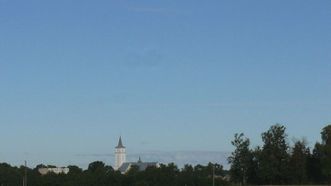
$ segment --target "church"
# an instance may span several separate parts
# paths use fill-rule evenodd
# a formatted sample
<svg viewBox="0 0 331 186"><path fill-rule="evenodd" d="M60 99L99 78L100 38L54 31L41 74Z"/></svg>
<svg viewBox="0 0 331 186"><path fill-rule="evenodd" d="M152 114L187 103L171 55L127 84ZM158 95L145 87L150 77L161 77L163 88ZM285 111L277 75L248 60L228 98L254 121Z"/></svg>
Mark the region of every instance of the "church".
<svg viewBox="0 0 331 186"><path fill-rule="evenodd" d="M143 171L148 167L159 167L159 164L156 162L143 162L139 156L139 160L136 162L126 162L126 149L122 142L122 140L120 136L118 143L118 144L115 148L115 165L114 169L119 171L123 174L124 174L129 171L131 167L135 166L138 167L139 171Z"/></svg>

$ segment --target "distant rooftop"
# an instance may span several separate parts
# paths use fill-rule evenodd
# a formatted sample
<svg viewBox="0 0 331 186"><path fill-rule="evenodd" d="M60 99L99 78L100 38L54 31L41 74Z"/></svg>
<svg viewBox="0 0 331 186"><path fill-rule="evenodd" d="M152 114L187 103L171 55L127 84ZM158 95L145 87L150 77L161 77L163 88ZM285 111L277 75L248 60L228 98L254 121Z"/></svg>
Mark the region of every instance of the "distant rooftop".
<svg viewBox="0 0 331 186"><path fill-rule="evenodd" d="M118 170L123 174L130 170L131 167L134 166L138 167L139 172L140 171L143 171L147 169L145 168L152 167L157 167L159 166L157 162L142 162L141 158L139 156L139 160L136 162L126 162L122 164Z"/></svg>

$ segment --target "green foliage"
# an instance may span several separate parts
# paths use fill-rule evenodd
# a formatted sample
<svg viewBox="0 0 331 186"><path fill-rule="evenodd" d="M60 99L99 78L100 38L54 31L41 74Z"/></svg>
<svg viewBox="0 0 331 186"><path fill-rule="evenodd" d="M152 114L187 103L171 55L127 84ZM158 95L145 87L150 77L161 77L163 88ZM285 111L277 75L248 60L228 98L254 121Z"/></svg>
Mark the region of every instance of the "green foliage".
<svg viewBox="0 0 331 186"><path fill-rule="evenodd" d="M323 145L330 146L331 146L331 125L329 125L327 126L322 129L321 136Z"/></svg>
<svg viewBox="0 0 331 186"><path fill-rule="evenodd" d="M291 155L289 164L290 172L291 183L296 184L302 184L307 183L308 179L307 171L307 167L308 163L307 162L310 155L310 151L306 144L305 140L301 140L303 141L299 141L295 142L294 146L292 149L292 153Z"/></svg>
<svg viewBox="0 0 331 186"><path fill-rule="evenodd" d="M253 162L253 158L251 150L249 148L250 144L250 140L247 138L245 138L243 133L239 134L235 134L235 139L231 142L232 144L235 148L235 150L228 159L228 160L231 165L231 166L230 170L231 180L236 183L240 183L245 185L247 183L249 172L253 170L251 170L251 166Z"/></svg>
<svg viewBox="0 0 331 186"><path fill-rule="evenodd" d="M180 186L184 185L191 186L195 185L208 186L212 183L212 177L214 169L216 176L224 175L223 167L218 164L214 164L210 163L206 166L198 165L194 167L187 165L180 171L175 164L171 163L167 165L160 164L160 167L149 167L144 171L139 171L138 167L132 167L127 173L123 175L119 171L114 171L112 167L106 166L103 162L97 161L89 164L88 169L83 171L83 170L76 166L68 166L71 171L67 174L53 174L51 173L43 176L39 174L38 169L45 166L39 165L33 169L28 169L28 185L39 186L117 186ZM22 180L25 168L23 167L18 168L10 166L9 164L2 163L0 166L0 185L7 186L22 185ZM215 178L215 186L225 185L228 183L219 178Z"/></svg>
<svg viewBox="0 0 331 186"><path fill-rule="evenodd" d="M230 157L229 158L229 163L231 163L230 173L232 181L236 183L255 185L288 184L327 184L331 183L331 124L322 129L321 135L322 143L316 143L312 153L306 144L305 140L297 141L295 142L293 147L290 147L287 138L286 128L279 124L277 124L270 127L270 129L261 135L263 143L262 148L258 147L253 150L249 149L249 139L242 134L236 134L232 144L235 148Z"/></svg>
<svg viewBox="0 0 331 186"><path fill-rule="evenodd" d="M321 144L317 143L316 143L311 155L308 157L307 164L307 173L309 182L318 184L322 184L324 179L323 178L321 170L321 161L320 161L322 156L321 151Z"/></svg>
<svg viewBox="0 0 331 186"><path fill-rule="evenodd" d="M289 168L288 164L289 162L289 146L287 140L286 128L281 125L277 124L272 126L271 126L269 130L263 133L262 134L263 147L260 156L260 163L259 172L261 181L262 181L268 184L284 184L288 182Z"/></svg>
<svg viewBox="0 0 331 186"><path fill-rule="evenodd" d="M324 127L321 133L322 143L322 144L318 146L318 149L315 149L320 153L321 169L322 169L321 172L323 176L326 179L327 183L331 183L331 125L327 125L329 126Z"/></svg>

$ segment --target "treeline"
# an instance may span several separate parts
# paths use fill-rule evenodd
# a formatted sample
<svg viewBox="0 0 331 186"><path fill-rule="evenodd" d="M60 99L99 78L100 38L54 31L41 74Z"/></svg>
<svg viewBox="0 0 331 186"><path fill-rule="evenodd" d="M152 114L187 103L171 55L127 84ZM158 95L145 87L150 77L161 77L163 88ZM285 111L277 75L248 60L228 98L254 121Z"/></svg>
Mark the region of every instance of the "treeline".
<svg viewBox="0 0 331 186"><path fill-rule="evenodd" d="M51 173L43 176L38 172L38 168L44 167L42 164L33 169L27 169L28 186L186 186L198 185L201 186L208 186L212 185L214 175L215 186L227 185L227 182L223 180L225 173L222 166L218 164L214 164L210 163L206 166L198 165L195 166L187 165L184 168L180 169L173 163L166 165L160 165L160 167L149 167L144 171L138 171L138 167L132 167L126 174L122 174L118 171L114 171L113 167L105 165L103 162L97 161L89 164L88 168L84 170L76 166L69 166L70 170L68 174L58 174ZM3 162L0 166L0 186L20 186L22 183L25 167L13 167Z"/></svg>
<svg viewBox="0 0 331 186"><path fill-rule="evenodd" d="M235 148L228 160L231 165L230 172L231 182L236 183L255 185L269 185L292 184L331 184L331 125L324 127L321 132L321 143L317 142L311 150L304 139L296 141L290 146L285 127L279 124L277 124L270 127L270 129L261 135L263 143L263 145L255 148L250 148L250 140L242 134L236 134L232 143L235 147Z"/></svg>
<svg viewBox="0 0 331 186"><path fill-rule="evenodd" d="M221 165L209 163L208 165L186 165L180 169L173 163L166 165L161 164L160 167L149 167L144 171L139 171L137 167L132 167L126 174L122 174L111 167L99 161L93 162L89 164L88 168L84 170L76 166L67 166L70 170L68 174L56 174L52 173L45 175L41 175L37 170L45 165L39 165L33 169L22 167L15 167L5 163L0 163L0 186L18 186L22 184L25 171L27 172L28 182L28 186L137 186L209 186L214 182L215 186L235 184L248 185L271 185L294 184L298 185L307 184L331 184L331 125L324 127L321 132L321 142L317 142L311 150L304 139L296 141L291 146L286 131L286 127L276 123L261 135L263 144L254 148L251 147L250 140L243 134L235 134L234 140L230 143L236 148L228 159L231 166L229 171L225 171Z"/></svg>

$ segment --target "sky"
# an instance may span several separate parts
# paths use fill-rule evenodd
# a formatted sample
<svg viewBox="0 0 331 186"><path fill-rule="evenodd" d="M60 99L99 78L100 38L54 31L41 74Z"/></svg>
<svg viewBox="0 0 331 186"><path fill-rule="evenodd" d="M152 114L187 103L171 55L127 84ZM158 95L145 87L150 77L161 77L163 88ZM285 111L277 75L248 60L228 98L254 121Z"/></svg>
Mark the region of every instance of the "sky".
<svg viewBox="0 0 331 186"><path fill-rule="evenodd" d="M120 135L129 153L193 151L204 152L229 152L233 150L230 142L235 133L244 132L250 139L253 147L261 144L261 133L277 122L286 125L290 143L295 139L306 138L310 146L320 139L320 130L331 122L331 0L280 0L274 1L252 0L212 0L206 1L186 0L142 1L126 0L59 0L55 1L35 0L0 0L0 161L18 165L27 159L31 165L40 163L62 165L74 163L82 165L91 160L101 159L112 165L114 148Z"/></svg>

